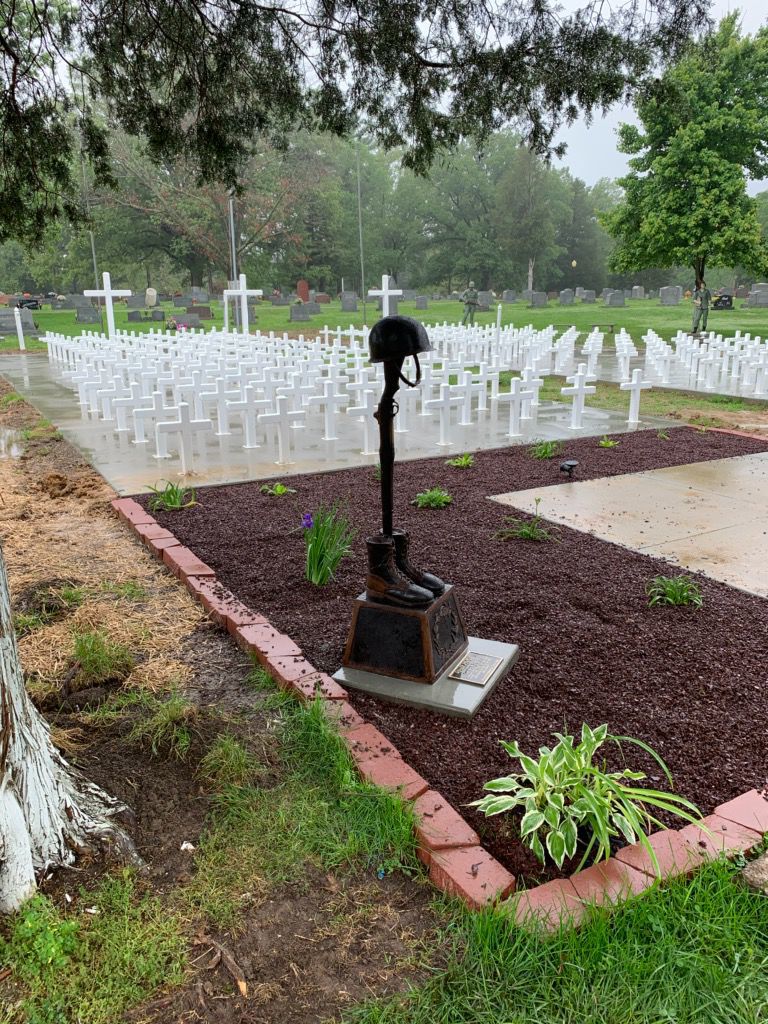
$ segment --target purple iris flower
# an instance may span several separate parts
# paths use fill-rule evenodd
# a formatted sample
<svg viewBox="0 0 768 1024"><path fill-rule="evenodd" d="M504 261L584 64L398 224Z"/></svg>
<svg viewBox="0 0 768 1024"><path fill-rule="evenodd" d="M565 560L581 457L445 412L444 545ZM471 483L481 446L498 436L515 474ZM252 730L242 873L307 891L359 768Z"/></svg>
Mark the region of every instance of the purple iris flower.
<svg viewBox="0 0 768 1024"><path fill-rule="evenodd" d="M314 525L312 513L304 513L302 517L302 524L303 528L307 529L311 529Z"/></svg>

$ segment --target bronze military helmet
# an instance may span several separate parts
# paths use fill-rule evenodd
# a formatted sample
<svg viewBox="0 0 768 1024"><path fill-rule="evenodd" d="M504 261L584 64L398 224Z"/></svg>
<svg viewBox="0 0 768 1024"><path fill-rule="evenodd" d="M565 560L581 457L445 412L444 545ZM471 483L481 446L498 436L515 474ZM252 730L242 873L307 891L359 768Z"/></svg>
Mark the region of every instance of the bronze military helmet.
<svg viewBox="0 0 768 1024"><path fill-rule="evenodd" d="M389 360L400 360L410 356L418 357L419 353L430 351L432 347L426 330L422 324L412 318L398 315L383 317L372 328L369 337L370 362L383 362Z"/></svg>

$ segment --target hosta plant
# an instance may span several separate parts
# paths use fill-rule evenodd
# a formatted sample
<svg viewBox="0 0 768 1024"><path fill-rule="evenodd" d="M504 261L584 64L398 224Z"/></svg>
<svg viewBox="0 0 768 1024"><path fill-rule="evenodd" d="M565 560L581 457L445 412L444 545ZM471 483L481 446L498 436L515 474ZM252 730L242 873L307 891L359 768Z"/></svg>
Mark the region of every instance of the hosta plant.
<svg viewBox="0 0 768 1024"><path fill-rule="evenodd" d="M620 443L620 441L609 437L605 434L598 442L598 447L608 449L617 447Z"/></svg>
<svg viewBox="0 0 768 1024"><path fill-rule="evenodd" d="M268 496L275 497L283 496L296 493L295 489L289 487L281 482L277 482L272 485L261 485L260 492Z"/></svg>
<svg viewBox="0 0 768 1024"><path fill-rule="evenodd" d="M445 461L447 466L454 468L471 468L474 464L474 456L470 453L465 453Z"/></svg>
<svg viewBox="0 0 768 1024"><path fill-rule="evenodd" d="M433 487L416 495L416 497L412 502L418 509L441 509L447 507L453 500L449 493L440 487Z"/></svg>
<svg viewBox="0 0 768 1024"><path fill-rule="evenodd" d="M531 849L539 861L544 863L547 853L559 868L565 860L575 856L580 838L586 846L578 868L583 867L594 849L596 861L610 856L611 841L620 838L628 843L641 842L658 871L658 861L647 837L652 827L664 828L656 815L661 811L691 822L700 821L700 815L695 805L682 796L637 785L645 778L645 773L627 768L608 772L604 760L595 764L598 751L606 742L635 744L651 756L661 768L671 786L672 778L662 758L642 741L628 737L610 735L605 723L594 730L584 723L579 743L571 735L555 733L558 743L553 747L540 747L538 760L523 753L516 742L502 742L503 749L521 765L519 772L487 782L484 787L488 795L472 804L488 816L514 811L521 812L520 833L523 844Z"/></svg>

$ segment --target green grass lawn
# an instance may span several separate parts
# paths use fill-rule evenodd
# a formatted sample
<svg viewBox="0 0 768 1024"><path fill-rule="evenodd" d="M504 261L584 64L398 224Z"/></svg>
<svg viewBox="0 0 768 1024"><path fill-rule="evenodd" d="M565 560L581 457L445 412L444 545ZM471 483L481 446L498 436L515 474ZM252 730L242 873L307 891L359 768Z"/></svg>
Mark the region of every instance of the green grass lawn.
<svg viewBox="0 0 768 1024"><path fill-rule="evenodd" d="M531 324L538 329L553 324L561 330L573 324L581 331L588 331L596 324L607 332L610 325L616 330L625 327L637 344L649 327L668 340L677 330L689 328L691 323L691 305L685 300L677 307L663 307L657 302L649 300L628 300L626 308L606 308L601 301L591 305L576 304L570 307L562 307L554 300L545 308L532 308L522 303L504 304L502 321L520 326ZM332 328L373 324L379 316L373 301L367 305L365 319L361 303L357 314L342 313L338 302L332 302L307 323L290 323L288 307L274 307L266 301L259 305L255 327L263 331L281 332L288 330L310 334L326 325ZM737 330L764 337L768 332L768 309L738 309L733 311L711 312L709 328L731 335ZM416 311L414 302L400 302L399 311L429 324L460 321L464 309L459 301L430 302L427 312ZM96 326L76 324L74 311L52 311L47 307L32 314L41 331L53 331L72 336ZM116 324L119 329L147 331L159 324L148 321L128 324L126 307L116 303ZM222 303L212 302L213 321L203 322L207 326L223 327ZM496 311L493 306L491 312L477 315L476 322L482 324L495 323ZM15 347L15 339L7 338L2 347ZM172 315L172 306L165 304L167 316Z"/></svg>

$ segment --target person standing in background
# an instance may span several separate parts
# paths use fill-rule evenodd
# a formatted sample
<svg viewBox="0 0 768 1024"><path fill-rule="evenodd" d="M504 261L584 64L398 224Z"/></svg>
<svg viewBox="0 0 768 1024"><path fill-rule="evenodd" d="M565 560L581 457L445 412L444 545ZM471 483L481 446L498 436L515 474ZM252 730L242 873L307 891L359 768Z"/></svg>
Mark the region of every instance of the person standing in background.
<svg viewBox="0 0 768 1024"><path fill-rule="evenodd" d="M697 334L701 323L701 330L705 332L707 328L708 312L711 299L711 292L706 285L706 282L702 279L696 283L696 287L693 293L693 314L692 333Z"/></svg>

